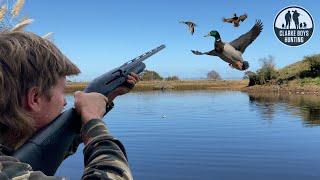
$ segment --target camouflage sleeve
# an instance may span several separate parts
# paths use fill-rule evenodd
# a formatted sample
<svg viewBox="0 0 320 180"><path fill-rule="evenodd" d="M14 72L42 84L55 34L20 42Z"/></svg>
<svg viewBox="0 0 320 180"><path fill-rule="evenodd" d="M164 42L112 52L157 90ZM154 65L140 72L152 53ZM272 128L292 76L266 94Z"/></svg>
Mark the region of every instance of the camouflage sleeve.
<svg viewBox="0 0 320 180"><path fill-rule="evenodd" d="M81 179L133 179L128 163L124 147L121 142L110 135L106 127L102 121L98 119L93 119L84 125L81 131L82 138L86 145L83 151L84 155L84 162L85 166L84 173Z"/></svg>
<svg viewBox="0 0 320 180"><path fill-rule="evenodd" d="M50 177L39 171L33 171L30 165L25 163L20 162L16 159L10 156L7 156L0 153L0 179L3 180L12 179L35 180L62 180L66 178L54 177Z"/></svg>

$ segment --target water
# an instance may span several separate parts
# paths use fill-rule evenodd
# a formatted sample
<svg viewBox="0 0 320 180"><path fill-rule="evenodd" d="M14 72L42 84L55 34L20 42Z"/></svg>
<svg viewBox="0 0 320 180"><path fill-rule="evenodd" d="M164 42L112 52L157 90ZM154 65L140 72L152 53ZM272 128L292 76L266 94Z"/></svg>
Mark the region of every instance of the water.
<svg viewBox="0 0 320 180"><path fill-rule="evenodd" d="M241 92L227 91L187 91L185 92L165 92L131 93L117 99L114 108L104 119L112 134L123 142L126 148L131 168L135 179L146 180L181 179L185 180L204 179L244 180L251 179L282 179L320 179L320 96L282 96L273 94L263 95L250 95ZM71 179L80 179L83 169L82 145L75 155L65 161L55 175L66 176ZM73 102L72 96L67 96L69 107Z"/></svg>

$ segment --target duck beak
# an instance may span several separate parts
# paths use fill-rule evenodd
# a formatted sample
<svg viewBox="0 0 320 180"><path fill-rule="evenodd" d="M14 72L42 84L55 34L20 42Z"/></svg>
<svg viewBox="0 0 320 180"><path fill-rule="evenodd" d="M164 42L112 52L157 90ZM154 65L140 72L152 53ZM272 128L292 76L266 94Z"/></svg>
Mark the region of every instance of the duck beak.
<svg viewBox="0 0 320 180"><path fill-rule="evenodd" d="M203 37L209 37L211 35L209 34L208 34Z"/></svg>

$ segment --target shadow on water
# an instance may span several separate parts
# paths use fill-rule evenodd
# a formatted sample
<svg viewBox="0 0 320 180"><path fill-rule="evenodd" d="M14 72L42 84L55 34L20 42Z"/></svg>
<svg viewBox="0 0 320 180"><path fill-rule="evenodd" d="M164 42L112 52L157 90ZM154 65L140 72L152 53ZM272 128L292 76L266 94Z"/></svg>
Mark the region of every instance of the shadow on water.
<svg viewBox="0 0 320 180"><path fill-rule="evenodd" d="M275 113L280 106L285 108L285 111L301 117L301 118L306 126L320 126L320 97L315 95L301 95L293 94L295 95L290 94L270 93L248 93L250 104L256 106L259 110L263 119L268 119L266 120L273 121Z"/></svg>

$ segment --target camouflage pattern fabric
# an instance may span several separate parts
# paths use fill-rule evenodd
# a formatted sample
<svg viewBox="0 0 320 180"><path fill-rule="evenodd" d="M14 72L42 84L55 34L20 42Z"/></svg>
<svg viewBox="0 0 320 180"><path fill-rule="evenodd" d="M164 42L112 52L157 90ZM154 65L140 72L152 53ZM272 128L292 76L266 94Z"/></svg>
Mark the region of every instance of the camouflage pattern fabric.
<svg viewBox="0 0 320 180"><path fill-rule="evenodd" d="M94 119L85 124L81 131L81 135L83 139L89 142L85 147L83 151L84 155L84 159L85 167L83 174L82 179L88 180L95 179L120 179L129 180L133 179L128 163L124 147L121 142L110 135L106 127L102 121L98 119ZM62 180L69 178L47 176L39 171L33 171L31 166L28 164L20 162L16 159L10 156L5 155L4 152L0 151L0 180L12 179L15 180Z"/></svg>

